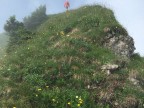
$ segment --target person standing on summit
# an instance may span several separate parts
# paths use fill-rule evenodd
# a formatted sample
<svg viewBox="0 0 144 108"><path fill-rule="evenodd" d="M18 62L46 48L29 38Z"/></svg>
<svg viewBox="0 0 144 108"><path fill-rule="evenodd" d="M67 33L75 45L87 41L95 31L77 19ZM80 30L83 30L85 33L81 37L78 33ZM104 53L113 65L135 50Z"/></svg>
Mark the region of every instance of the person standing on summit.
<svg viewBox="0 0 144 108"><path fill-rule="evenodd" d="M68 14L68 9L70 6L70 4L68 0L66 0L64 4L64 6L67 10L66 11L67 16Z"/></svg>

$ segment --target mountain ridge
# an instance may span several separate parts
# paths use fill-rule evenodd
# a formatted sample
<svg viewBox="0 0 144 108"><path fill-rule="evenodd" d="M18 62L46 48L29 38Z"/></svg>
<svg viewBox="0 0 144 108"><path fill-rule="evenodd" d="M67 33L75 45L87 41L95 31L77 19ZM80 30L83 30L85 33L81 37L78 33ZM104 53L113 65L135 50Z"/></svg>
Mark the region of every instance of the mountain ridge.
<svg viewBox="0 0 144 108"><path fill-rule="evenodd" d="M144 94L144 85L143 80L144 76L144 72L143 68L144 58L139 56L139 54L133 52L134 50L134 43L132 38L124 38L129 35L126 30L116 20L112 11L104 7L97 5L92 6L84 6L78 9L69 11L68 16L64 13L49 16L46 22L42 23L40 27L36 31L35 35L13 50L3 61L3 65L0 71L4 79L7 79L6 85L1 86L0 94L2 95L0 104L3 107L35 108L79 108L77 107L86 108L134 108L142 108L144 103L144 98L142 97ZM123 50L129 51L123 56L120 54ZM115 54L115 50L107 47L113 47L119 52ZM121 44L116 47L117 42Z"/></svg>

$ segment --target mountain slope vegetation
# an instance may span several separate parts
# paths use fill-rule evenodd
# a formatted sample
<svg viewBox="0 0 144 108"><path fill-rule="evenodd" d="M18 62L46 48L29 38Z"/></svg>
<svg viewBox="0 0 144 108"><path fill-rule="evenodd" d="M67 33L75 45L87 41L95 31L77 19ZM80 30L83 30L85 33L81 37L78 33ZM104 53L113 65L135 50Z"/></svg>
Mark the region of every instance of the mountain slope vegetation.
<svg viewBox="0 0 144 108"><path fill-rule="evenodd" d="M12 51L3 59L0 72L1 72L1 79L0 92L1 96L0 99L0 103L1 107L5 107L9 108L13 107L22 108L142 108L144 104L144 69L143 71L144 58L135 53L129 58L121 57L120 55L116 55L113 51L104 47L102 43L106 33L104 30L105 27L110 28L110 30L117 29L116 36L123 35L128 35L127 31L118 23L114 16L113 12L111 10L98 5L93 6L85 6L78 9L69 11L68 16L64 13L61 13L53 15L49 15L47 21L41 24L41 25L31 37L33 37L26 40ZM118 69L114 70L109 74L103 70L101 67L108 64L114 64L118 65Z"/></svg>
<svg viewBox="0 0 144 108"><path fill-rule="evenodd" d="M4 54L8 41L8 37L5 33L1 33L0 36L0 58L2 58Z"/></svg>

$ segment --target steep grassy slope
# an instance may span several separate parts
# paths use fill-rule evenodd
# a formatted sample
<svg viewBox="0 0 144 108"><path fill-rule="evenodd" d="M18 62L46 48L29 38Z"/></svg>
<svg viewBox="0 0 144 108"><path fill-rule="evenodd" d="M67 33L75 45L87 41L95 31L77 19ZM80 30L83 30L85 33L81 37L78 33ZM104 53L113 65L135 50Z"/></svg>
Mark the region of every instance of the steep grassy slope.
<svg viewBox="0 0 144 108"><path fill-rule="evenodd" d="M0 58L2 58L4 54L6 46L8 42L8 36L6 34L2 33L0 35Z"/></svg>
<svg viewBox="0 0 144 108"><path fill-rule="evenodd" d="M143 106L144 98L142 97L144 94L143 90L144 84L143 86L144 71L143 69L144 59L137 54L134 54L131 58L127 60L120 57L116 55L108 49L102 47L102 40L106 33L102 30L106 27L113 28L117 27L119 30L118 34L127 34L126 30L117 22L111 10L104 8L100 6L86 6L78 9L70 11L68 16L64 13L49 16L48 20L40 26L34 38L26 41L23 45L20 46L8 55L4 62L2 67L1 72L7 82L2 86L1 93L0 102L2 107L6 107L31 108L113 108L130 107L128 108L137 107L142 108ZM122 65L125 63L125 65L121 67L113 73L109 75L101 70L101 66L108 63ZM137 85L135 85L127 79L132 76L136 77L140 83Z"/></svg>

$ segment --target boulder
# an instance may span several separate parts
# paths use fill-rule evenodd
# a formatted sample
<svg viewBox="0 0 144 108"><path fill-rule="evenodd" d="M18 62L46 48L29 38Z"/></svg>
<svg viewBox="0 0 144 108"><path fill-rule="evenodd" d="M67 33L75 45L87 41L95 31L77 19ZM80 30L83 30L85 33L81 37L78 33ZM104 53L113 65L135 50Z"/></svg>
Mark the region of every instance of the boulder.
<svg viewBox="0 0 144 108"><path fill-rule="evenodd" d="M133 53L135 49L133 38L129 36L124 35L120 35L118 36L114 33L107 33L107 36L104 37L104 41L103 43L104 47L105 47L113 51L115 54L120 55L124 57L128 57L129 58Z"/></svg>
<svg viewBox="0 0 144 108"><path fill-rule="evenodd" d="M103 65L101 68L103 72L104 70L108 75L113 71L118 69L120 67L118 65L114 64L105 64L107 65Z"/></svg>

